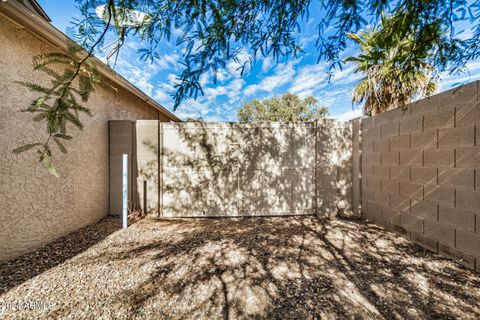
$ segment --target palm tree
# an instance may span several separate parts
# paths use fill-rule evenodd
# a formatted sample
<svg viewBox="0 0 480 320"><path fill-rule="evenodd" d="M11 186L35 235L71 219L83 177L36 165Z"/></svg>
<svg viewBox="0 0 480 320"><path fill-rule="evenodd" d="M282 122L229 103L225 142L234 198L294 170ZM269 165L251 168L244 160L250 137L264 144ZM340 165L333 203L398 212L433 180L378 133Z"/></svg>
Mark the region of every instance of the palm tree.
<svg viewBox="0 0 480 320"><path fill-rule="evenodd" d="M364 114L374 114L405 106L413 100L419 98L433 94L437 88L437 80L436 71L432 61L433 56L431 42L418 42L420 32L429 32L433 35L430 39L441 36L441 29L434 25L426 26L426 29L414 32L410 30L395 33L388 31L401 28L405 23L405 15L398 14L388 18L382 17L382 23L380 28L375 28L355 34L349 34L349 38L358 44L361 52L356 56L346 58L346 61L354 62L356 66L355 73L364 75L355 88L351 100L355 104L363 104Z"/></svg>

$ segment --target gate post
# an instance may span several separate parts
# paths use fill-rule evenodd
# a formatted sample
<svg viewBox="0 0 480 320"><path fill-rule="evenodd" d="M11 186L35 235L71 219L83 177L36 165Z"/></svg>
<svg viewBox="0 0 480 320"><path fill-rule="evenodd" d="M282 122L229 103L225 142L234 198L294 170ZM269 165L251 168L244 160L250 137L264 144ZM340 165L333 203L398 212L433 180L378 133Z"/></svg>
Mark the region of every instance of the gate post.
<svg viewBox="0 0 480 320"><path fill-rule="evenodd" d="M157 209L158 214L157 217L162 217L163 215L163 160L164 154L163 131L163 123L159 121L158 130L158 184L158 211Z"/></svg>
<svg viewBox="0 0 480 320"><path fill-rule="evenodd" d="M128 188L128 204L132 204L133 186L133 168L135 150L134 149L134 137L135 123L128 120L112 120L108 122L109 134L109 215L122 215L122 209L123 183L122 185L123 154L127 154L129 158L128 176L127 180Z"/></svg>
<svg viewBox="0 0 480 320"><path fill-rule="evenodd" d="M158 214L158 130L159 120L136 120L136 146L135 150L137 171L135 182L135 186L137 186L136 196L138 207L142 207L143 211L147 214L157 216Z"/></svg>
<svg viewBox="0 0 480 320"><path fill-rule="evenodd" d="M358 216L362 216L362 149L362 136L363 122L362 120L366 117L361 117L351 120L352 126L352 208L353 214Z"/></svg>
<svg viewBox="0 0 480 320"><path fill-rule="evenodd" d="M318 190L317 181L318 171L317 173L318 167L318 159L317 154L318 156L318 141L317 143L318 135L318 128L317 130L318 123L318 119L316 119L314 123L314 133L315 137L314 138L314 146L315 150L314 157L314 176L315 174L314 181L314 193L315 191L314 197L315 195L314 204L314 209L315 215L318 215Z"/></svg>

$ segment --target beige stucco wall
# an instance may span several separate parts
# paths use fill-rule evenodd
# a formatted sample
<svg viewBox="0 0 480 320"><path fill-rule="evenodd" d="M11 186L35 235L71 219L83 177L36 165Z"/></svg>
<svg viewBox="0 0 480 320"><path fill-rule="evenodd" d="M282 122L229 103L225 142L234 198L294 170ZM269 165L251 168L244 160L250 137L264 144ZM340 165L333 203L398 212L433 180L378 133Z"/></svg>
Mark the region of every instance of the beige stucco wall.
<svg viewBox="0 0 480 320"><path fill-rule="evenodd" d="M0 15L0 192L0 260L10 258L21 254L81 227L97 221L108 213L108 192L109 186L108 163L108 119L158 119L157 111L136 97L117 87L118 92L107 86L99 88L92 96L87 104L94 112L93 118L83 117L85 127L83 131L73 130L74 139L66 144L69 152L66 156L58 152L55 157L56 165L61 178L55 178L36 162L33 152L15 155L11 151L17 147L36 140L46 134L44 124L33 123L31 114L18 112L30 103L35 95L14 81L42 81L46 80L42 73L32 72L32 56L55 49Z"/></svg>

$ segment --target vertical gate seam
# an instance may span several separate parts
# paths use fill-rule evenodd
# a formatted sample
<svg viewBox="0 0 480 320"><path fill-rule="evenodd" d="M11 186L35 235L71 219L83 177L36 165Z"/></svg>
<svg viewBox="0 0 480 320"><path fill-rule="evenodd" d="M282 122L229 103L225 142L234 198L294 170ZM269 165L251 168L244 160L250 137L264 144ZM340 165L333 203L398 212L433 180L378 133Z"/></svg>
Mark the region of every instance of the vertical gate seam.
<svg viewBox="0 0 480 320"><path fill-rule="evenodd" d="M362 118L357 121L359 121L358 132L358 147L359 153L358 157L359 157L358 163L359 167L359 174L358 181L359 187L358 185L359 191L359 201L357 211L359 211L361 217L364 216L363 211L363 206L364 208L363 201L363 154L363 120Z"/></svg>

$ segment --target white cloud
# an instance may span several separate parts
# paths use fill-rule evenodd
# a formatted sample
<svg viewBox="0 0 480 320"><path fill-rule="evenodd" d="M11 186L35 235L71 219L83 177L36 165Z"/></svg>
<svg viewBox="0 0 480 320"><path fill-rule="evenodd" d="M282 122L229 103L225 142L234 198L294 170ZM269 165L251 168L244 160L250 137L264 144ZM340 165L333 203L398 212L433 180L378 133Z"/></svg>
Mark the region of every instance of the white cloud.
<svg viewBox="0 0 480 320"><path fill-rule="evenodd" d="M171 95L172 91L167 89L161 85L157 86L153 94L153 99L154 99L158 102L162 103L167 104L172 102L172 97Z"/></svg>
<svg viewBox="0 0 480 320"><path fill-rule="evenodd" d="M354 85L352 84L360 78L353 73L355 66L349 66L342 70L338 69L333 72L332 77L329 82L327 78L327 63L320 63L318 64L306 65L298 69L297 73L291 86L289 91L295 94L299 95L299 97L304 98L310 95L318 95L319 90L322 90L321 100L326 102L324 103L329 105L335 101L334 97L338 95L348 93L344 90L339 91L323 90L330 87L342 85Z"/></svg>
<svg viewBox="0 0 480 320"><path fill-rule="evenodd" d="M225 72L227 71L222 69L217 71L217 80L221 82L225 81L231 78L233 76L227 72Z"/></svg>
<svg viewBox="0 0 480 320"><path fill-rule="evenodd" d="M199 79L199 82L202 87L202 88L206 86L210 80L210 77L208 73L205 73L201 75Z"/></svg>
<svg viewBox="0 0 480 320"><path fill-rule="evenodd" d="M442 88L444 87L447 89L457 84L463 84L474 81L480 79L480 61L471 61L466 64L466 72L460 73L453 75L449 75L447 71L440 74L440 84Z"/></svg>
<svg viewBox="0 0 480 320"><path fill-rule="evenodd" d="M226 68L230 74L234 76L235 77L240 77L241 73L241 69L244 65L245 67L244 72L248 71L249 65L249 60L250 56L247 51L243 50L241 50L237 55L236 60L238 61L232 60L227 63Z"/></svg>
<svg viewBox="0 0 480 320"><path fill-rule="evenodd" d="M342 121L348 121L354 119L363 115L363 110L358 108L357 108L339 114L331 117L333 118Z"/></svg>
<svg viewBox="0 0 480 320"><path fill-rule="evenodd" d="M216 86L218 87L213 87L205 88L204 91L205 95L207 99L212 100L216 99L218 96L225 95L227 92L227 88L224 86Z"/></svg>
<svg viewBox="0 0 480 320"><path fill-rule="evenodd" d="M172 83L174 83L176 81L177 77L177 75L173 73L171 73L167 75L167 79Z"/></svg>
<svg viewBox="0 0 480 320"><path fill-rule="evenodd" d="M242 78L237 78L239 79L235 79L230 82L227 87L228 91L227 96L231 98L233 98L237 96L240 92L243 87L245 82Z"/></svg>
<svg viewBox="0 0 480 320"><path fill-rule="evenodd" d="M247 86L245 90L244 89L244 94L248 96L251 95L255 94L256 92L260 90L259 87L259 85L255 84Z"/></svg>
<svg viewBox="0 0 480 320"><path fill-rule="evenodd" d="M314 95L314 91L312 88L311 90L307 90L303 91L298 94L297 94L299 98L304 99L310 96L313 96Z"/></svg>
<svg viewBox="0 0 480 320"><path fill-rule="evenodd" d="M205 121L210 122L215 122L234 121L236 118L236 110L235 108L217 104L217 103L209 101L203 98L199 98L198 100L191 99L184 102L179 108L176 112L176 115L183 119L188 118L201 118Z"/></svg>
<svg viewBox="0 0 480 320"><path fill-rule="evenodd" d="M331 80L332 83L336 85L351 84L359 80L362 77L359 75L354 73L355 68L355 64L351 64L346 67L342 69L343 70L338 69L333 72L333 76Z"/></svg>
<svg viewBox="0 0 480 320"><path fill-rule="evenodd" d="M269 71L274 63L274 59L272 57L268 56L262 60L262 72L265 72Z"/></svg>
<svg viewBox="0 0 480 320"><path fill-rule="evenodd" d="M290 89L291 92L301 95L303 91L314 91L326 87L329 83L327 78L326 80L327 72L327 65L323 62L318 64L308 65L304 66L298 70L298 74L295 78L295 80ZM339 85L350 84L358 80L360 77L353 72L355 68L355 65L350 65L342 70L338 69L334 71L330 80L330 84Z"/></svg>
<svg viewBox="0 0 480 320"><path fill-rule="evenodd" d="M286 64L282 64L277 66L273 75L265 77L260 83L251 85L245 88L244 93L246 95L252 95L260 91L264 91L270 93L276 89L292 81L295 73L294 66L297 62L291 61Z"/></svg>
<svg viewBox="0 0 480 320"><path fill-rule="evenodd" d="M157 64L158 64L160 70L174 69L178 68L179 63L180 59L180 55L176 52L172 52L174 53L166 54L157 59L152 63Z"/></svg>
<svg viewBox="0 0 480 320"><path fill-rule="evenodd" d="M311 35L303 36L300 39L300 44L302 48L304 48L308 46L310 44L314 42L318 39L318 34L309 34Z"/></svg>
<svg viewBox="0 0 480 320"><path fill-rule="evenodd" d="M309 65L304 66L298 70L298 73L294 80L292 85L289 90L289 91L302 97L306 96L310 94L314 91L325 87L327 83L325 76L325 63Z"/></svg>
<svg viewBox="0 0 480 320"><path fill-rule="evenodd" d="M218 97L224 95L232 99L237 97L240 93L244 85L245 81L241 78L236 78L224 85L213 87L204 88L205 98L211 101L215 100Z"/></svg>
<svg viewBox="0 0 480 320"><path fill-rule="evenodd" d="M133 50L132 46L126 46L126 50L120 51L120 55L116 67L116 71L123 76L148 95L157 94L153 91L155 87L153 83L154 79L160 71L172 68L176 63L179 55L176 53L167 54L152 63L148 62L141 62L137 53Z"/></svg>
<svg viewBox="0 0 480 320"><path fill-rule="evenodd" d="M151 82L154 75L157 71L155 66L149 64L147 65L142 65L141 68L125 60L117 66L117 72L119 73L148 95L151 95L154 87Z"/></svg>
<svg viewBox="0 0 480 320"><path fill-rule="evenodd" d="M208 103L204 101L201 101L201 99L196 100L192 99L189 99L182 103L182 104L179 108L176 113L176 115L182 118L196 118L200 117L204 119L207 117L208 113Z"/></svg>
<svg viewBox="0 0 480 320"><path fill-rule="evenodd" d="M326 70L326 63L306 65L297 67L300 60L292 60L288 62L276 63L273 58L267 57L259 61L260 73L256 76L261 77L257 83L247 83L238 70L246 61L247 73L249 70L249 53L242 50L238 55L238 61L230 61L224 69L217 72L218 85L212 85L212 73L204 75L199 79L205 94L196 100L191 99L184 101L175 113L180 117L201 117L208 121L231 121L236 119L236 110L244 99L255 97L260 93L263 98L287 91L297 94L303 98L309 95L315 96L322 104L332 107L331 111L335 113L335 108L347 109L344 101L351 87L350 83L357 79L353 74L353 66L335 72L330 84L325 80ZM160 103L170 109L173 105L173 100L171 94L175 92L174 85L179 66L178 61L182 59L178 48L172 48L167 51L163 51L162 57L153 64L141 62L135 50L139 48L135 43L123 49L118 60L117 71L147 94L151 96ZM352 111L336 116L341 119L347 119ZM480 69L480 63L470 67ZM338 88L338 84L346 86Z"/></svg>

